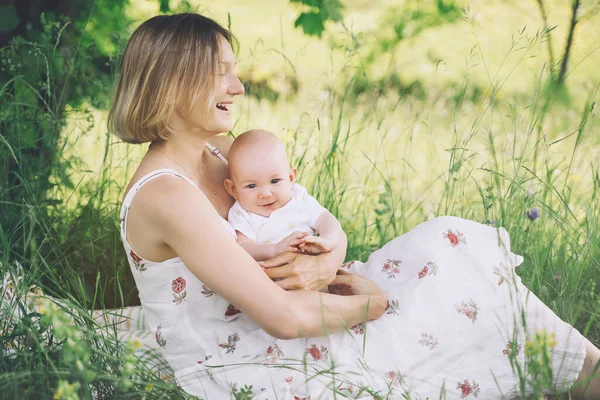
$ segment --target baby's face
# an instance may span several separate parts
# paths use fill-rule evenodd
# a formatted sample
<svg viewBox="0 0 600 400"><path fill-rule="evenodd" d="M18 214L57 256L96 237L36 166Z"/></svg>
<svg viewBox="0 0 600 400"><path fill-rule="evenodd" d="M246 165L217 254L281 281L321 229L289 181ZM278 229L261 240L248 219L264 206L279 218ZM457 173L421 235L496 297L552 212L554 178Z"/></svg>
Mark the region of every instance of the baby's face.
<svg viewBox="0 0 600 400"><path fill-rule="evenodd" d="M290 201L292 194L292 186L296 176L296 170L289 167L286 156L283 157L263 158L245 158L244 162L239 162L234 166L230 166L231 179L233 183L233 192L235 198L245 210L268 218L272 212L280 208Z"/></svg>

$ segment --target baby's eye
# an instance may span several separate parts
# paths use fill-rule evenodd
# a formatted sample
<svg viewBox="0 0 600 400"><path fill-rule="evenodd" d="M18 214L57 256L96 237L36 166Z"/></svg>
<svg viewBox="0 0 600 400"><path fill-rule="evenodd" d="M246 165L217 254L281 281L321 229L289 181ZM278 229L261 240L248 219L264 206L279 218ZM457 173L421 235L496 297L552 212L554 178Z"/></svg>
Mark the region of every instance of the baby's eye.
<svg viewBox="0 0 600 400"><path fill-rule="evenodd" d="M276 184L282 180L278 178L273 179L271 180L271 184Z"/></svg>
<svg viewBox="0 0 600 400"><path fill-rule="evenodd" d="M249 189L254 189L256 186L256 184L249 184L245 187Z"/></svg>

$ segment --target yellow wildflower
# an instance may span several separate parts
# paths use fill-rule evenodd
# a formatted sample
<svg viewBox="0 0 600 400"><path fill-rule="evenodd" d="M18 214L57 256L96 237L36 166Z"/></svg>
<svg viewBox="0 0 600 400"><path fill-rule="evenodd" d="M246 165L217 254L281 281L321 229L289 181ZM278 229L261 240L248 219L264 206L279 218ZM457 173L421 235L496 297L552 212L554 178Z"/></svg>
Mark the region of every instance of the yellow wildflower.
<svg viewBox="0 0 600 400"><path fill-rule="evenodd" d="M551 333L549 336L547 343L547 346L550 348L554 348L558 342L557 341L554 333Z"/></svg>
<svg viewBox="0 0 600 400"><path fill-rule="evenodd" d="M573 174L569 176L569 180L573 182L577 182L581 181L582 177L578 174Z"/></svg>

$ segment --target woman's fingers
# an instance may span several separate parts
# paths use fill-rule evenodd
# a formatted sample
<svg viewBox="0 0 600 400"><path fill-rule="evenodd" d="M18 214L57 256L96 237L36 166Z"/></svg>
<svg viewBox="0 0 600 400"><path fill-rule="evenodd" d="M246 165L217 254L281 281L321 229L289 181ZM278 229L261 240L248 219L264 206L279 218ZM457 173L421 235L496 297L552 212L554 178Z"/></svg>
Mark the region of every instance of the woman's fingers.
<svg viewBox="0 0 600 400"><path fill-rule="evenodd" d="M264 272L272 279L277 279L286 278L290 277L293 273L293 267L289 265L283 265L285 266L268 268L264 269Z"/></svg>
<svg viewBox="0 0 600 400"><path fill-rule="evenodd" d="M337 270L337 275L351 275L351 273L347 271L340 269Z"/></svg>
<svg viewBox="0 0 600 400"><path fill-rule="evenodd" d="M286 278L288 279L284 279L274 282L282 288L286 290L303 290L307 289L307 288L299 284L298 279L299 278Z"/></svg>
<svg viewBox="0 0 600 400"><path fill-rule="evenodd" d="M265 268L271 268L283 266L290 263L296 256L296 253L284 252L268 260L262 261L258 264Z"/></svg>
<svg viewBox="0 0 600 400"><path fill-rule="evenodd" d="M340 274L336 275L335 279L331 282L329 286L331 286L339 288L348 287L352 285L354 281L354 278L352 274L348 274L344 273L345 274Z"/></svg>

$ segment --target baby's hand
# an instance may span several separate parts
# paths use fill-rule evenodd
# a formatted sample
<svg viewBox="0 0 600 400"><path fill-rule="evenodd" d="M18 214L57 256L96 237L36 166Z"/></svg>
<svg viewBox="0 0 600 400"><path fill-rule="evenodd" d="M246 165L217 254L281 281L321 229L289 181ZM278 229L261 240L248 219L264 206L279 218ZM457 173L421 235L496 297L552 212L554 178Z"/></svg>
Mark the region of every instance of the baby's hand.
<svg viewBox="0 0 600 400"><path fill-rule="evenodd" d="M334 247L333 243L325 238L318 236L308 236L303 239L302 243L300 243L298 247L301 252L312 254L318 254L333 251Z"/></svg>
<svg viewBox="0 0 600 400"><path fill-rule="evenodd" d="M299 232L297 231L292 233L277 243L276 242L275 249L276 253L279 254L286 252L299 252L299 246L303 243L305 239L309 234L305 232Z"/></svg>

